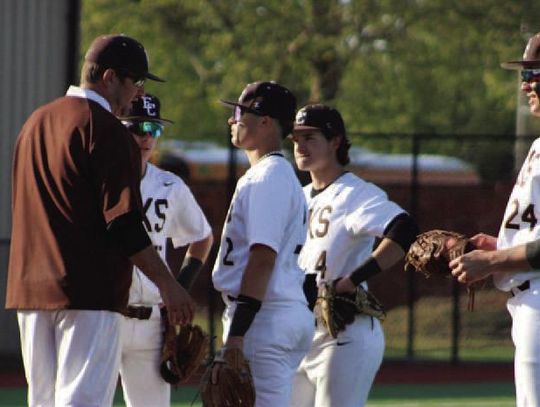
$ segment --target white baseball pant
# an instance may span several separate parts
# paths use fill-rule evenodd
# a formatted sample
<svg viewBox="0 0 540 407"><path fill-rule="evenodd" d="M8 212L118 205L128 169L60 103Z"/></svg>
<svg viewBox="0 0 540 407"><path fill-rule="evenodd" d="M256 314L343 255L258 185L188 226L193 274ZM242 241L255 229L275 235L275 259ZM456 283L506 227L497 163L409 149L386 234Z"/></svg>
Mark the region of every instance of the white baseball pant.
<svg viewBox="0 0 540 407"><path fill-rule="evenodd" d="M119 346L120 314L106 311L72 310L57 310L51 311L40 310L36 311L17 311L20 333L22 354L28 386L28 407L111 407L117 382L120 357Z"/></svg>

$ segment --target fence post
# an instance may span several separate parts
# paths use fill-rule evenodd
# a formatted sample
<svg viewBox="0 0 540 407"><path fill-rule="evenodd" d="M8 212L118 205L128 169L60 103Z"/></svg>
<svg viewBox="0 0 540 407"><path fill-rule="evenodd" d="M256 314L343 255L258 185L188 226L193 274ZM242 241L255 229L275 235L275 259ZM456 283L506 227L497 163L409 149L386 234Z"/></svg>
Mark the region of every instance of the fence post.
<svg viewBox="0 0 540 407"><path fill-rule="evenodd" d="M451 363L456 365L459 361L459 348L460 326L460 309L459 305L460 293L460 284L457 280L453 278L452 281L452 294L453 302L452 325L452 332L451 355Z"/></svg>
<svg viewBox="0 0 540 407"><path fill-rule="evenodd" d="M407 359L414 359L414 342L415 332L414 309L414 303L416 295L415 288L415 275L413 271L409 270L407 275L408 289L408 309L407 342ZM418 221L417 217L418 209L418 157L420 149L420 142L418 134L412 134L412 159L410 193L410 213L412 217Z"/></svg>

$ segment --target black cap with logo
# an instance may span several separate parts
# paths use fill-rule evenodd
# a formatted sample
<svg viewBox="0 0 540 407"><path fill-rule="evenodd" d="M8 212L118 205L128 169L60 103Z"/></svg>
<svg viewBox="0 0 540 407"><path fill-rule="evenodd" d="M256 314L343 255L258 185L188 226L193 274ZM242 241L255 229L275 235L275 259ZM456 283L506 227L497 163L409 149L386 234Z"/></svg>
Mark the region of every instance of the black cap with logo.
<svg viewBox="0 0 540 407"><path fill-rule="evenodd" d="M529 39L523 55L523 59L521 60L510 61L501 63L501 66L506 69L514 70L523 69L540 69L540 33L537 33Z"/></svg>
<svg viewBox="0 0 540 407"><path fill-rule="evenodd" d="M289 121L293 123L296 109L296 99L292 92L283 86L273 81L258 81L247 85L242 92L237 102L221 100L224 105L233 106L246 106L263 116L269 116L286 122Z"/></svg>
<svg viewBox="0 0 540 407"><path fill-rule="evenodd" d="M170 123L174 123L167 119L161 118L160 113L160 101L157 97L150 94L146 94L143 96L139 97L133 101L131 110L127 116L119 118L123 121L128 121L132 122L137 121L145 121L156 122L161 124Z"/></svg>
<svg viewBox="0 0 540 407"><path fill-rule="evenodd" d="M105 68L109 68L121 70L128 72L137 77L150 79L161 82L166 82L153 74L149 73L148 58L146 51L142 45L136 40L122 34L112 34L97 37L92 43L85 56L86 61L95 63Z"/></svg>
<svg viewBox="0 0 540 407"><path fill-rule="evenodd" d="M326 134L333 136L338 134L346 137L346 132L344 123L340 113L335 109L325 105L319 104L312 104L306 106L299 110L296 116L294 127L294 131L311 130L319 130Z"/></svg>

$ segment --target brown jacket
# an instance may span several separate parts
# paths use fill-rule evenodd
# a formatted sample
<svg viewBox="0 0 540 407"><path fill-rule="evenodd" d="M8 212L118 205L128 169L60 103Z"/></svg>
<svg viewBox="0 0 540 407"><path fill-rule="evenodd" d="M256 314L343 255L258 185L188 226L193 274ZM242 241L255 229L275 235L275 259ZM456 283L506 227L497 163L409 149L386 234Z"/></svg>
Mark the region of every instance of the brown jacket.
<svg viewBox="0 0 540 407"><path fill-rule="evenodd" d="M83 98L65 96L36 110L27 121L20 132L15 149L13 168L13 196L12 200L13 222L7 289L6 308L51 310L58 309L75 309L120 311L126 306L133 265L110 243L106 230L108 224L120 215L141 210L140 183L140 153L130 134L114 116L96 102Z"/></svg>

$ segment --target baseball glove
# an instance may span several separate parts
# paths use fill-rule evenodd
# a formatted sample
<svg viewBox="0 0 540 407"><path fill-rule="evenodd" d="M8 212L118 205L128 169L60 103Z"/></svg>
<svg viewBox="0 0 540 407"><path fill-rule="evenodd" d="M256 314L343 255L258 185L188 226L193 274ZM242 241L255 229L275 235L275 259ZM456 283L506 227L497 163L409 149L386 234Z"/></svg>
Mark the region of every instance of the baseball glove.
<svg viewBox="0 0 540 407"><path fill-rule="evenodd" d="M244 357L242 350L237 348L223 348L206 371L201 380L200 392L202 401L204 407L253 407L255 404L255 390L251 373L248 361ZM213 378L213 375L218 377Z"/></svg>
<svg viewBox="0 0 540 407"><path fill-rule="evenodd" d="M405 259L405 270L412 270L423 273L427 278L435 274L450 275L450 270L448 263L452 260L475 248L466 236L455 232L442 230L432 230L418 235L416 240L410 247Z"/></svg>
<svg viewBox="0 0 540 407"><path fill-rule="evenodd" d="M451 277L451 271L448 264L452 260L466 253L475 249L475 247L466 236L452 231L440 230L432 230L418 235L416 240L411 246L405 258L405 271L411 270L423 273L428 278L436 274ZM480 286L477 283L467 286L469 297L468 308L470 312L474 309L474 297L475 289Z"/></svg>
<svg viewBox="0 0 540 407"><path fill-rule="evenodd" d="M169 325L166 318L164 318L165 324L164 336L160 366L160 374L165 381L173 385L186 382L198 369L206 357L208 346L208 336L203 331L200 326L190 324L180 327L179 333L174 327Z"/></svg>
<svg viewBox="0 0 540 407"><path fill-rule="evenodd" d="M361 314L365 314L383 320L386 316L384 309L375 297L361 286L358 286L354 292L350 294L336 294L335 287L338 279L329 283L325 283L320 287L316 307L316 313L332 337L336 338L339 332L344 330L346 326L354 321L356 315Z"/></svg>

